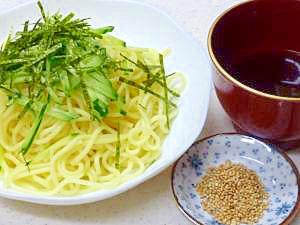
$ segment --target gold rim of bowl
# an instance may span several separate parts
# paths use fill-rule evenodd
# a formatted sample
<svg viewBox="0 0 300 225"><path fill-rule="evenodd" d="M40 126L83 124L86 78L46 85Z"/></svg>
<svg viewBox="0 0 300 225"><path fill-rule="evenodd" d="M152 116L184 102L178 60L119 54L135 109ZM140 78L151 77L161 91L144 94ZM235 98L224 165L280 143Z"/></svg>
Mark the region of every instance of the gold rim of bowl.
<svg viewBox="0 0 300 225"><path fill-rule="evenodd" d="M212 35L218 22L229 12L233 9L241 5L246 4L250 2L253 2L255 0L248 0L241 3L236 4L225 11L219 16L217 18L213 23L209 31L207 41L209 56L218 72L225 78L232 82L237 86L251 93L259 96L268 98L276 100L285 101L300 102L300 98L294 97L289 97L279 96L262 92L245 85L236 79L232 76L221 66L216 57L213 51L212 46Z"/></svg>

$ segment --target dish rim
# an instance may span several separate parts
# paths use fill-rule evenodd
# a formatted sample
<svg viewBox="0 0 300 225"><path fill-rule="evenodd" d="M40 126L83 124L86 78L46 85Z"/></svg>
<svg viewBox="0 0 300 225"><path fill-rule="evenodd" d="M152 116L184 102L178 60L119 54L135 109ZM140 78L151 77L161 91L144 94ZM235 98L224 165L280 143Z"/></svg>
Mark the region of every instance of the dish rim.
<svg viewBox="0 0 300 225"><path fill-rule="evenodd" d="M203 114L201 117L201 122L198 127L193 141L189 145L189 147L185 148L181 151L176 153L173 158L164 160L166 161L152 172L141 179L138 178L144 174L142 174L134 178L127 182L121 184L113 189L97 190L84 194L72 196L61 196L35 195L19 191L12 188L0 188L0 197L43 205L55 205L59 206L80 205L100 201L111 198L127 191L143 183L157 175L171 165L191 146L203 129L207 117L210 99L210 95L212 87L212 82L211 69L209 66L209 61L204 46L200 43L188 32L180 25L172 17L162 10L148 3L132 0L89 0L101 4L101 2L126 3L145 7L152 11L156 12L163 17L168 20L168 22L182 33L183 37L190 41L193 45L197 47L198 51L203 57L201 60L203 60L209 71L209 76L207 80L208 86L208 94L204 101L203 105L206 107L202 110ZM22 3L8 9L0 11L0 16L8 15L29 5L35 4L38 0L29 0L28 2ZM101 197L101 191L112 191ZM94 196L90 196L89 194L94 194ZM147 170L143 172L146 173Z"/></svg>
<svg viewBox="0 0 300 225"><path fill-rule="evenodd" d="M180 204L177 196L174 189L174 183L175 173L176 167L179 162L187 153L191 148L208 139L213 138L219 136L241 136L253 139L257 141L270 147L281 155L289 164L292 168L294 174L295 174L297 181L298 187L298 191L297 200L295 205L290 213L285 220L281 223L278 225L289 225L295 218L299 212L300 210L300 175L299 171L297 167L293 161L288 155L287 153L276 146L269 142L250 135L247 135L235 132L226 132L224 133L219 133L208 136L194 142L190 147L174 164L172 168L171 175L171 187L173 199L175 202L177 207L183 214L183 215L196 225L206 225L197 220L195 217L185 210L183 206Z"/></svg>

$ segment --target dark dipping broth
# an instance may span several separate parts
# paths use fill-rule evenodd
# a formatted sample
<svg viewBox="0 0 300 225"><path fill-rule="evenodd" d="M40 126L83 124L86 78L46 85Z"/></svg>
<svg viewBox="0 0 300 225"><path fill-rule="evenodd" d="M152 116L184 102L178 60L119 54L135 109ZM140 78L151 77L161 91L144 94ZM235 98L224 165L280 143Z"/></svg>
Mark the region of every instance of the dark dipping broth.
<svg viewBox="0 0 300 225"><path fill-rule="evenodd" d="M300 0L255 0L243 5L237 10L233 10L225 15L216 25L216 29L212 35L212 45L216 58L221 65L229 74L242 83L257 90L273 95L289 97L300 97ZM270 1L273 3L270 8Z"/></svg>
<svg viewBox="0 0 300 225"><path fill-rule="evenodd" d="M292 51L283 50L281 51L271 51L258 53L241 58L238 62L230 67L228 72L234 76L238 80L244 84L250 87L266 93L280 96L293 97L300 97L300 54Z"/></svg>

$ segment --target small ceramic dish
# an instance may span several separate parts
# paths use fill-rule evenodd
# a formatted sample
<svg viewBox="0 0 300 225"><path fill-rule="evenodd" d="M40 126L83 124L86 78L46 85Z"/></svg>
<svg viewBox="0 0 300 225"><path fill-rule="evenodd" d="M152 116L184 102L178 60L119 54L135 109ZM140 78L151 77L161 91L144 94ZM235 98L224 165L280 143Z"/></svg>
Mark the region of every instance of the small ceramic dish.
<svg viewBox="0 0 300 225"><path fill-rule="evenodd" d="M206 172L208 168L222 164L229 160L235 163L240 163L244 165L248 168L255 171L260 178L269 194L270 202L269 207L257 225L286 225L290 223L296 215L300 207L299 191L300 184L299 177L299 173L295 165L287 155L269 144L248 136L237 134L219 134L214 136L206 138L195 143L176 163L173 168L172 177L172 190L179 208L193 223L203 225L222 225L216 221L207 213L202 209L200 198L196 191L196 187L201 178Z"/></svg>

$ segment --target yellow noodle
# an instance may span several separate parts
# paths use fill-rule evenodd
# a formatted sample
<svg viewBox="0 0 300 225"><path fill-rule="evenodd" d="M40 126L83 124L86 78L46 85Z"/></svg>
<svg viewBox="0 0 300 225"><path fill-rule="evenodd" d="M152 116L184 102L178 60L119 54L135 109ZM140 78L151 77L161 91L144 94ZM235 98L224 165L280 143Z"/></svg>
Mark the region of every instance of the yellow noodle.
<svg viewBox="0 0 300 225"><path fill-rule="evenodd" d="M83 97L78 93L74 93L71 98L68 98L63 106L66 110L74 112L80 115L79 119L69 122L60 121L46 115L43 121L35 141L26 155L27 160L31 162L28 169L19 151L21 146L33 123L34 118L29 112L19 121L18 116L23 108L16 105L5 107L7 103L7 95L0 90L0 144L2 148L0 151L1 177L5 186L24 192L46 195L61 195L68 196L86 193L91 191L114 188L123 183L143 173L153 162L159 158L163 141L168 132L164 106L164 101L144 91L120 82L119 78L123 73L119 71L115 71L110 78L119 95L124 96L126 116L121 116L115 106L111 105L108 116L100 122L91 120L89 111L83 102ZM121 60L120 51L133 61L141 60L148 64L157 65L158 61L153 55L159 55L156 51L148 49L128 48L115 48L111 46L106 46L110 57ZM174 90L181 92L185 86L183 77L178 73L168 78L168 84L174 86ZM144 72L128 62L125 66L134 70L128 77L139 84L145 76ZM116 167L116 151L118 140L117 129L117 123L120 123L120 140L121 144L119 164L119 168ZM158 85L153 85L153 90L163 96L164 88ZM172 121L178 112L175 108L171 108L169 116Z"/></svg>

